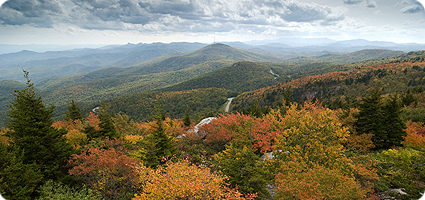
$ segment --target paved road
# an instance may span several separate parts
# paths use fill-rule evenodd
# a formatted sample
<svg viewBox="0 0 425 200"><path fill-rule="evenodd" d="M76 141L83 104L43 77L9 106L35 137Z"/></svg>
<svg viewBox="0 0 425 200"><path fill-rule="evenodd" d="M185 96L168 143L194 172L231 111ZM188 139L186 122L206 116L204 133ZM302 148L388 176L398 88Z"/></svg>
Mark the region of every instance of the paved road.
<svg viewBox="0 0 425 200"><path fill-rule="evenodd" d="M225 112L229 112L230 105L232 101L235 97L230 97L232 98L228 98L229 101L226 106L225 111Z"/></svg>

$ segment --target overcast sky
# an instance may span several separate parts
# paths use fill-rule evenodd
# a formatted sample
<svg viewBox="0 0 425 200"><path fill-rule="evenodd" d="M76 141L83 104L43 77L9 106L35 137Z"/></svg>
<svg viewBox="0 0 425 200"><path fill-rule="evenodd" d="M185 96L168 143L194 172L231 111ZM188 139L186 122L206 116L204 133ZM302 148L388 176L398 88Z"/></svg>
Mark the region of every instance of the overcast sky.
<svg viewBox="0 0 425 200"><path fill-rule="evenodd" d="M112 44L166 42L177 42L181 41L211 43L215 41L243 41L280 38L285 37L328 38L336 40L363 39L375 41L412 42L425 43L425 13L423 4L416 0L6 0L0 0L0 44Z"/></svg>

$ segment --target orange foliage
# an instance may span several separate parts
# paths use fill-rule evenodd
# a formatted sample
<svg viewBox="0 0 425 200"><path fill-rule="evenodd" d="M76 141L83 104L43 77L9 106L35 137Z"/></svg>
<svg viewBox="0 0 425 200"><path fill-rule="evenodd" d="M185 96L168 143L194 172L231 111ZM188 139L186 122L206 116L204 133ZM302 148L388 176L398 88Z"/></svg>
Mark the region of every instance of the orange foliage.
<svg viewBox="0 0 425 200"><path fill-rule="evenodd" d="M95 130L100 130L99 126L100 122L100 120L97 115L91 112L90 112L86 119L85 120L85 125L88 125L94 127Z"/></svg>
<svg viewBox="0 0 425 200"><path fill-rule="evenodd" d="M351 148L356 149L362 152L368 152L375 147L371 139L372 139L373 134L363 134L359 135L356 133L352 133L347 139L347 145L346 143L347 148Z"/></svg>
<svg viewBox="0 0 425 200"><path fill-rule="evenodd" d="M63 121L57 121L52 124L52 126L58 129L62 129L63 128L67 130L69 132L64 136L66 137L68 142L72 144L74 148L80 148L87 143L87 136L84 132L83 134L84 126L84 125L82 121L77 119L78 120L71 121L73 120Z"/></svg>
<svg viewBox="0 0 425 200"><path fill-rule="evenodd" d="M90 187L100 192L105 199L116 199L120 197L130 196L134 193L129 194L127 193L140 189L142 181L139 177L139 170L143 169L140 163L136 161L136 159L130 157L120 152L117 152L114 148L106 149L101 149L92 147L78 155L73 154L70 164L74 166L73 168L69 170L69 174L76 176L85 182Z"/></svg>
<svg viewBox="0 0 425 200"><path fill-rule="evenodd" d="M425 149L425 136L424 131L425 133L425 127L422 126L425 124L421 123L418 123L410 121L406 124L407 126L407 130L406 128L407 135L402 143L405 147L408 147L420 150L423 149Z"/></svg>
<svg viewBox="0 0 425 200"><path fill-rule="evenodd" d="M226 178L218 174L212 173L208 167L202 165L198 166L192 165L186 161L171 162L170 160L165 167L159 167L158 169L150 171L147 176L149 180L144 187L143 192L135 196L132 200L166 199L230 199L234 200L243 199L254 199L256 195L248 195L245 197L236 190L228 188L225 182Z"/></svg>
<svg viewBox="0 0 425 200"><path fill-rule="evenodd" d="M243 114L239 113L233 114L234 113L227 115L221 115L210 124L204 125L200 130L207 132L206 141L208 143L215 141L222 141L227 143L233 140L244 141L248 141L255 151L260 150L258 151L264 152L272 150L273 142L274 137L275 139L276 131L271 128L271 124L269 121Z"/></svg>

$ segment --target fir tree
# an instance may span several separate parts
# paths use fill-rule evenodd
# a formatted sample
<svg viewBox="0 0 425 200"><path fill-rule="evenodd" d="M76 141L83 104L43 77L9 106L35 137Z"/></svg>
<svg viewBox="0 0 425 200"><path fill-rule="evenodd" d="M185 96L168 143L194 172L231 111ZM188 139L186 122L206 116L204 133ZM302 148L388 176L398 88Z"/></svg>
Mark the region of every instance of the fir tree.
<svg viewBox="0 0 425 200"><path fill-rule="evenodd" d="M183 117L184 125L187 127L191 125L191 123L190 112L189 107L186 107L185 112L184 119Z"/></svg>
<svg viewBox="0 0 425 200"><path fill-rule="evenodd" d="M357 116L357 121L354 123L358 134L364 134L373 133L372 140L376 149L387 149L400 144L403 138L407 133L403 130L407 127L401 118L401 113L402 103L397 94L393 96L390 95L385 105L381 101L381 93L380 92L379 85L365 98L363 98L359 106L360 111Z"/></svg>
<svg viewBox="0 0 425 200"><path fill-rule="evenodd" d="M106 137L110 139L117 138L119 137L112 119L112 114L109 113L105 104L103 104L99 109L99 113L98 118L100 119L99 128L100 128L99 135L102 137Z"/></svg>
<svg viewBox="0 0 425 200"><path fill-rule="evenodd" d="M53 121L53 115L54 107L46 108L40 96L34 90L33 85L28 77L29 73L24 70L24 76L27 80L27 88L20 90L15 90L13 94L14 98L10 102L7 122L7 126L10 130L6 134L10 139L11 144L17 148L23 150L23 158L24 164L31 164L36 163L39 167L43 176L43 180L49 179L63 181L70 177L67 174L69 167L67 163L73 151L71 144L67 143L64 136L67 132L63 129L59 130L52 127Z"/></svg>
<svg viewBox="0 0 425 200"><path fill-rule="evenodd" d="M292 97L291 90L291 86L290 86L286 89L284 98L286 107L292 106L291 105L291 95Z"/></svg>
<svg viewBox="0 0 425 200"><path fill-rule="evenodd" d="M69 106L66 108L68 108L68 112L66 114L65 119L68 120L78 120L76 119L82 120L83 118L80 108L76 105L75 101L72 99Z"/></svg>
<svg viewBox="0 0 425 200"><path fill-rule="evenodd" d="M146 136L144 142L143 140L144 145L144 149L139 153L144 154L140 156L143 160L145 165L151 167L155 167L163 163L163 158L171 156L175 154L176 150L176 146L173 141L172 137L168 136L165 132L163 125L163 121L165 120L165 115L163 109L160 107L155 107L155 114L153 114L153 118L156 124L152 125L153 132Z"/></svg>
<svg viewBox="0 0 425 200"><path fill-rule="evenodd" d="M389 95L389 98L386 103L384 107L385 119L385 123L387 135L387 140L383 147L386 149L390 148L393 146L400 146L402 140L403 142L404 138L407 134L405 130L407 127L401 117L402 102L401 101L397 93L393 96Z"/></svg>
<svg viewBox="0 0 425 200"><path fill-rule="evenodd" d="M376 86L367 97L363 98L361 103L359 105L360 112L358 113L356 122L355 123L356 130L359 135L373 133L372 141L377 149L381 149L385 147L385 142L388 140L385 125L385 121L383 108L381 100L381 94L379 86Z"/></svg>
<svg viewBox="0 0 425 200"><path fill-rule="evenodd" d="M0 143L0 194L5 198L11 200L20 200L31 199L31 194L34 192L37 185L41 179L42 175L38 167L35 163L31 164L24 164L23 153L15 146L8 146Z"/></svg>

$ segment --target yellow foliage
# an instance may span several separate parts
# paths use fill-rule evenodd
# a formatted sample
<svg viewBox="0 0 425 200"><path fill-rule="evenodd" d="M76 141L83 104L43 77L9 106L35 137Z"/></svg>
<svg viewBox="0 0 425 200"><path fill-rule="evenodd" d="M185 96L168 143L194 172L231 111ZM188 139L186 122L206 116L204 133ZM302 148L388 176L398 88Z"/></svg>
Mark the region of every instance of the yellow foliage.
<svg viewBox="0 0 425 200"><path fill-rule="evenodd" d="M125 135L124 137L124 141L128 144L136 144L138 142L143 140L143 136L137 135Z"/></svg>
<svg viewBox="0 0 425 200"><path fill-rule="evenodd" d="M84 144L87 142L87 135L85 133L78 131L80 130L74 129L70 129L66 135L67 141L73 145L73 147L78 149L79 148Z"/></svg>
<svg viewBox="0 0 425 200"><path fill-rule="evenodd" d="M0 133L0 143L7 144L9 143L9 138L6 136L5 135L7 131L8 133L9 129L5 128L1 128Z"/></svg>
<svg viewBox="0 0 425 200"><path fill-rule="evenodd" d="M171 161L167 163L165 167L161 167L148 173L148 181L146 184L142 193L136 195L133 200L167 199L230 199L234 200L243 199L253 199L256 195L251 195L245 198L236 190L228 188L225 182L226 178L220 175L212 173L208 167L202 165L200 166L191 165L189 162L185 161L171 162Z"/></svg>

